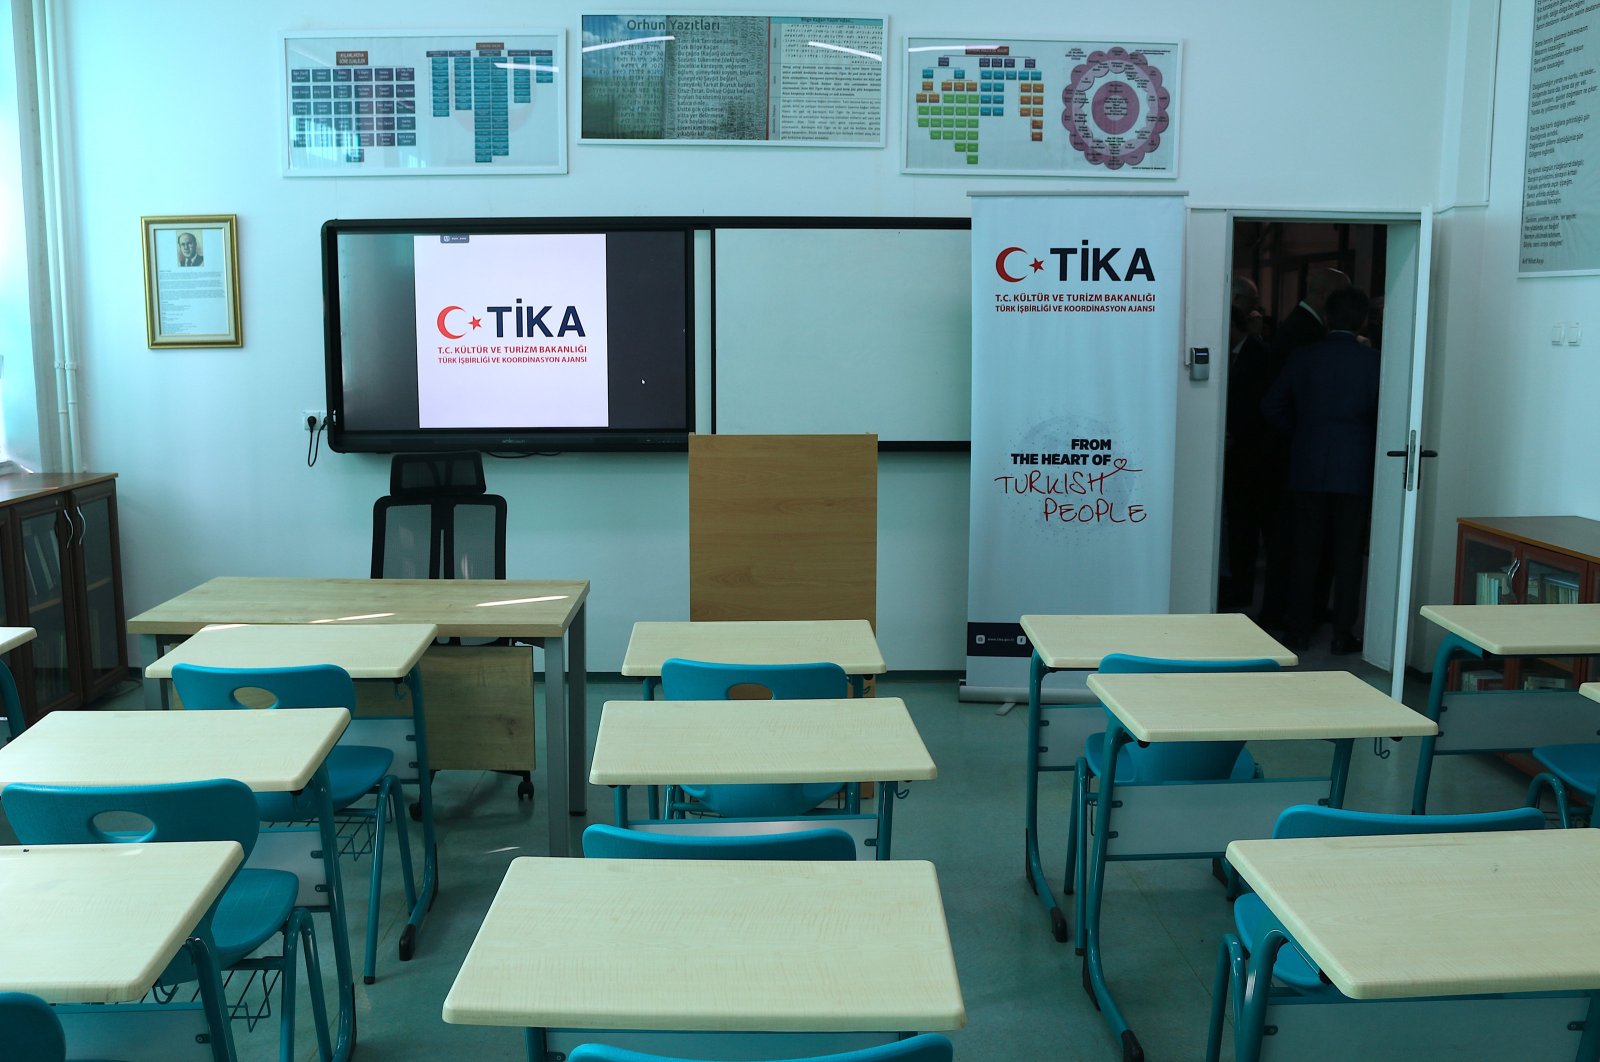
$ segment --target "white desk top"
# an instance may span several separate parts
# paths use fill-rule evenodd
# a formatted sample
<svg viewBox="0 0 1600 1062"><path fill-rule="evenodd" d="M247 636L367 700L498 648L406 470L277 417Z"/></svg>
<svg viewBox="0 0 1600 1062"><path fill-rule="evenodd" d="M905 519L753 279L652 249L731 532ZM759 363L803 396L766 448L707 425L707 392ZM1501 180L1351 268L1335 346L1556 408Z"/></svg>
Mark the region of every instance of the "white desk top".
<svg viewBox="0 0 1600 1062"><path fill-rule="evenodd" d="M936 768L901 698L885 698L826 700L608 701L603 708L589 781L598 785L696 783L765 783L835 781L910 781L936 778Z"/></svg>
<svg viewBox="0 0 1600 1062"><path fill-rule="evenodd" d="M883 674L887 669L870 624L865 620L827 620L823 621L727 621L637 622L633 627L621 673L630 677L659 676L662 663L672 657L712 662L751 664L786 664L824 661L836 663L851 675Z"/></svg>
<svg viewBox="0 0 1600 1062"><path fill-rule="evenodd" d="M57 711L48 715L0 749L0 789L13 782L61 785L146 785L224 777L237 779L258 793L302 790L349 723L349 712L342 707L282 710L150 711Z"/></svg>
<svg viewBox="0 0 1600 1062"><path fill-rule="evenodd" d="M0 991L30 992L52 1003L124 1002L140 998L174 956L242 859L242 850L235 841L0 847Z"/></svg>
<svg viewBox="0 0 1600 1062"><path fill-rule="evenodd" d="M1492 654L1505 656L1543 654L1554 655L1600 653L1600 604L1550 605L1507 605L1426 605L1420 610L1423 617Z"/></svg>
<svg viewBox="0 0 1600 1062"><path fill-rule="evenodd" d="M405 677L435 639L437 628L434 624L348 624L240 624L207 626L145 668L146 678L170 679L174 663L186 663L217 667L271 668L331 663L344 668L354 679L397 679Z"/></svg>
<svg viewBox="0 0 1600 1062"><path fill-rule="evenodd" d="M1270 659L1286 667L1299 663L1296 656L1241 613L1213 614L1073 615L1022 615L1020 625L1047 667L1054 669L1095 669L1105 655L1114 653L1155 658L1214 661L1221 660Z"/></svg>
<svg viewBox="0 0 1600 1062"><path fill-rule="evenodd" d="M1592 700L1600 701L1600 682L1586 682L1579 687L1579 691L1582 696Z"/></svg>
<svg viewBox="0 0 1600 1062"><path fill-rule="evenodd" d="M32 627L0 627L0 653L4 653L25 643L34 640L37 634L36 629Z"/></svg>
<svg viewBox="0 0 1600 1062"><path fill-rule="evenodd" d="M829 862L562 859L525 857L514 859L442 1008L450 1023L563 1028L764 1031L848 1031L951 1030L965 1024L965 1014L934 866L923 861Z"/></svg>
<svg viewBox="0 0 1600 1062"><path fill-rule="evenodd" d="M1347 672L1257 672L1209 674L1092 674L1086 684L1139 741L1276 740L1421 736L1437 733L1436 724Z"/></svg>
<svg viewBox="0 0 1600 1062"><path fill-rule="evenodd" d="M208 625L223 623L435 623L441 637L564 637L590 590L586 580L445 580L218 577L128 620L127 631L136 634L193 634Z"/></svg>
<svg viewBox="0 0 1600 1062"><path fill-rule="evenodd" d="M1501 833L1234 841L1226 857L1343 993L1357 999L1600 988L1600 921L1593 916L1600 905L1600 830L1583 829Z"/></svg>

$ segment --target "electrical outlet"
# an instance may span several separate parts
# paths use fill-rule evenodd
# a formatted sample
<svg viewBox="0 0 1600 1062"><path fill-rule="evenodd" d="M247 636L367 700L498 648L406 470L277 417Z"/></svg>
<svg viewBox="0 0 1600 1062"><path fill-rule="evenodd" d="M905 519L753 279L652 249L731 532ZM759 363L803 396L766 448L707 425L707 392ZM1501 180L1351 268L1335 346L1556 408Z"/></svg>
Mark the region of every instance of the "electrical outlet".
<svg viewBox="0 0 1600 1062"><path fill-rule="evenodd" d="M325 410L315 409L302 410L300 421L301 428L308 432L321 429L326 427L327 415Z"/></svg>

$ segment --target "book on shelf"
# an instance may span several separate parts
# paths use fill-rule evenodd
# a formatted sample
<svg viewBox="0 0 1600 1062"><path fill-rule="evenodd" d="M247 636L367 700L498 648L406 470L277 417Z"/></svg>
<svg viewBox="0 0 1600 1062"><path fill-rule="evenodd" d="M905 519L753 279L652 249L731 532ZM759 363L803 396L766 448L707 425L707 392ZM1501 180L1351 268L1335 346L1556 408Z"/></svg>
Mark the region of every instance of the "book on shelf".
<svg viewBox="0 0 1600 1062"><path fill-rule="evenodd" d="M1461 689L1470 692L1479 692L1504 689L1504 676L1501 671L1490 669L1464 669L1461 673Z"/></svg>
<svg viewBox="0 0 1600 1062"><path fill-rule="evenodd" d="M1522 689L1527 690L1561 690L1570 689L1572 685L1571 681L1563 676L1549 675L1526 675L1522 681Z"/></svg>
<svg viewBox="0 0 1600 1062"><path fill-rule="evenodd" d="M1487 571L1476 573L1476 593L1475 600L1477 604L1499 604L1507 596L1507 575L1502 572Z"/></svg>
<svg viewBox="0 0 1600 1062"><path fill-rule="evenodd" d="M1545 603L1558 604L1576 604L1579 600L1579 586L1577 577L1563 574L1548 574L1542 579L1542 589L1539 600Z"/></svg>

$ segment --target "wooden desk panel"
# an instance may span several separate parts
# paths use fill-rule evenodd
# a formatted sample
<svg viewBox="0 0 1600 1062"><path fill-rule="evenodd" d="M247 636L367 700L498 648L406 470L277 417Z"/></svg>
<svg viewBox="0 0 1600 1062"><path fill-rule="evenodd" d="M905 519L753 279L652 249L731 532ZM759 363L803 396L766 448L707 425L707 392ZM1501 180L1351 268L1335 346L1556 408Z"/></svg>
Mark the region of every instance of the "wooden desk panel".
<svg viewBox="0 0 1600 1062"><path fill-rule="evenodd" d="M587 859L561 860L527 857L514 859L443 1006L445 1022L553 1028L758 1031L863 1031L950 1030L966 1023L936 872L928 862L789 862Z"/></svg>
<svg viewBox="0 0 1600 1062"><path fill-rule="evenodd" d="M1045 666L1054 670L1070 669L1091 670L1099 667L1102 657L1113 653L1156 658L1213 661L1222 660L1271 659L1283 666L1295 666L1299 659L1247 617L1236 613L1212 614L1164 614L1079 616L1057 615L1022 615L1020 624Z"/></svg>
<svg viewBox="0 0 1600 1062"><path fill-rule="evenodd" d="M748 664L788 664L824 661L836 663L850 675L882 675L887 668L870 624L864 619L847 620L797 620L638 622L633 626L621 673L629 677L659 677L662 662L673 657L712 662Z"/></svg>
<svg viewBox="0 0 1600 1062"><path fill-rule="evenodd" d="M1138 740L1152 742L1183 741L1284 740L1422 736L1438 733L1436 724L1348 672L1253 672L1209 674L1095 674L1088 677L1088 686Z"/></svg>
<svg viewBox="0 0 1600 1062"><path fill-rule="evenodd" d="M1600 866L1600 831L1583 829L1498 833L1236 841L1228 847L1227 858L1342 993L1357 999L1600 988Z"/></svg>
<svg viewBox="0 0 1600 1062"><path fill-rule="evenodd" d="M178 951L243 858L236 841L166 843L0 847L0 991L30 992L52 1003L116 1003L139 999Z"/></svg>
<svg viewBox="0 0 1600 1062"><path fill-rule="evenodd" d="M1568 655L1600 653L1600 604L1538 605L1497 604L1493 605L1428 605L1421 608L1421 616L1490 653L1505 656L1530 655Z"/></svg>
<svg viewBox="0 0 1600 1062"><path fill-rule="evenodd" d="M277 668L332 663L341 667L355 679L400 679L405 677L436 638L437 628L432 624L237 624L216 624L202 629L146 667L146 678L171 679L173 665L183 663L223 668Z"/></svg>
<svg viewBox="0 0 1600 1062"><path fill-rule="evenodd" d="M937 776L934 764L900 698L859 699L787 701L610 701L604 705L590 775L591 784L607 785L715 784L929 780Z"/></svg>

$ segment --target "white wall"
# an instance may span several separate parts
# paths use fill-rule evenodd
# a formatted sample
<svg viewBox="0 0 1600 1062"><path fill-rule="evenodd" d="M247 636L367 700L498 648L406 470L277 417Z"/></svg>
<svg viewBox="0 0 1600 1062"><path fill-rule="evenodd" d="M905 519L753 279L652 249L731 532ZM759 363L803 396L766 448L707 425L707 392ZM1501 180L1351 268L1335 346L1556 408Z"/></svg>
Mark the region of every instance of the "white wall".
<svg viewBox="0 0 1600 1062"><path fill-rule="evenodd" d="M219 5L193 0L59 4L77 224L75 305L86 465L119 472L127 604L135 613L216 574L359 575L367 571L371 501L386 490L385 458L326 454L308 469L299 411L323 405L318 226L329 217L672 214L965 216L968 188L1117 187L1116 181L900 175L892 89L890 148L858 150L571 145L568 176L285 180L278 175L278 33L285 30L478 30L565 26L571 53L581 4L471 0L446 8L420 0ZM889 0L869 10L890 15L891 35L1038 37L1183 41L1181 188L1201 207L1414 210L1436 195L1452 3L1357 0L1316 8L1314 27L1276 0L1236 0L1225 5L1152 0L1136 8L1025 2L978 12L958 0ZM490 463L490 484L511 503L511 576L591 577L591 668L616 670L632 620L687 615L686 465L681 455L572 455ZM885 455L881 468L879 628L893 668L959 668L962 659L967 521L964 459L948 456ZM142 214L238 214L245 346L240 350L147 350L137 221ZM1214 549L1220 383L1180 387L1175 609L1208 608ZM1214 216L1191 223L1185 344L1224 348L1225 254ZM837 13L841 5L798 3L749 11ZM1525 478L1507 505L1533 492ZM1537 438L1515 444L1531 455Z"/></svg>
<svg viewBox="0 0 1600 1062"><path fill-rule="evenodd" d="M1498 13L1498 35L1475 32L1468 66L1481 81L1492 71L1492 100L1479 90L1477 106L1492 116L1492 126L1469 114L1463 125L1491 130L1486 189L1481 178L1462 181L1456 205L1441 217L1434 294L1431 392L1440 458L1426 511L1429 557L1420 602L1452 600L1457 516L1566 514L1599 518L1600 434L1593 400L1600 382L1600 277L1517 278L1533 15L1531 0L1505 0ZM1551 346L1550 328L1557 320L1584 324L1582 346ZM1418 664L1437 643L1437 633L1424 630L1425 641L1415 645L1411 661ZM1472 16L1485 25L1494 23L1495 5L1474 0Z"/></svg>

